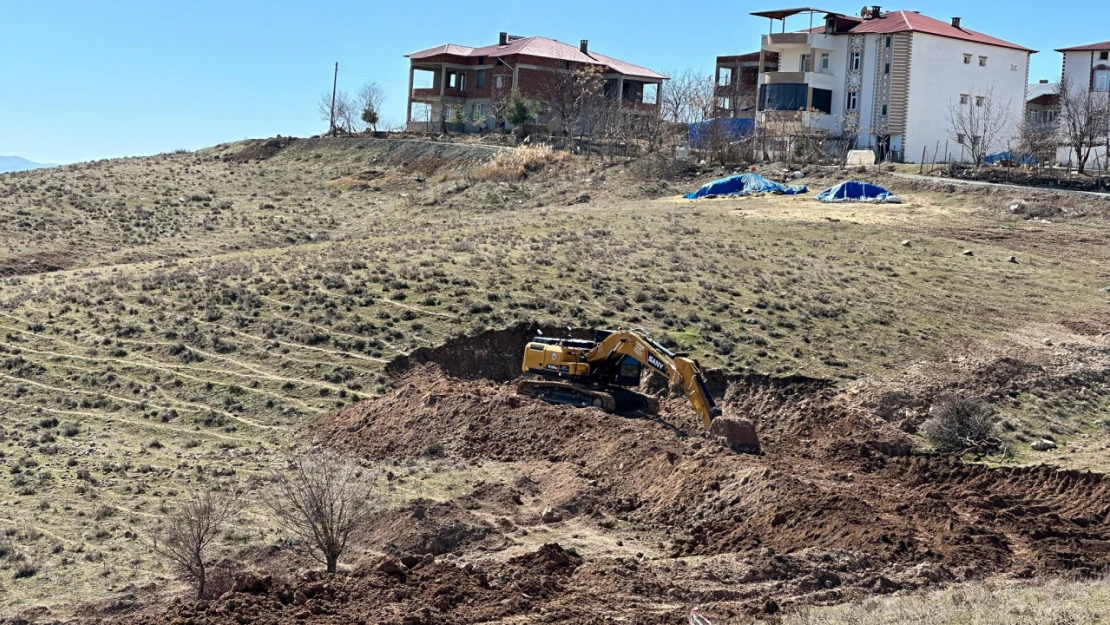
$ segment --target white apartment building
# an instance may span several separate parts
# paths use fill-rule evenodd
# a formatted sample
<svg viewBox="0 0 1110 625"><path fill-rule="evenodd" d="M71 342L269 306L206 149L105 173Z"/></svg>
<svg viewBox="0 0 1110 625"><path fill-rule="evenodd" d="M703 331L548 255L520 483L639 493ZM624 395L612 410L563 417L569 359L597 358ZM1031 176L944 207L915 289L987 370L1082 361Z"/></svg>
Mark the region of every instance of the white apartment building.
<svg viewBox="0 0 1110 625"><path fill-rule="evenodd" d="M1100 94L1101 98L1110 99L1110 42L1097 43L1060 49L1056 50L1063 54L1062 84L1067 84L1071 94ZM1105 145L1098 145L1088 155L1086 164L1088 168L1102 170L1110 169L1110 163ZM1070 146L1061 146L1056 157L1060 164L1075 165L1079 159Z"/></svg>
<svg viewBox="0 0 1110 625"><path fill-rule="evenodd" d="M778 111L817 110L804 116L806 124L858 136L855 147L875 150L880 158L915 163L921 160L942 160L947 152L949 160L969 160L970 153L948 123L950 106L984 106L988 97L994 107L1003 107L1010 124L989 151L1004 151L1017 137L1025 109L1029 62L1033 50L964 28L959 17L946 23L909 10L884 12L876 5L855 17L808 7L752 13L770 19L772 32L762 37L761 55L778 54L777 70L769 71L761 64L758 82L760 119L765 122ZM799 32L786 32L786 20L798 15L809 18L811 27Z"/></svg>

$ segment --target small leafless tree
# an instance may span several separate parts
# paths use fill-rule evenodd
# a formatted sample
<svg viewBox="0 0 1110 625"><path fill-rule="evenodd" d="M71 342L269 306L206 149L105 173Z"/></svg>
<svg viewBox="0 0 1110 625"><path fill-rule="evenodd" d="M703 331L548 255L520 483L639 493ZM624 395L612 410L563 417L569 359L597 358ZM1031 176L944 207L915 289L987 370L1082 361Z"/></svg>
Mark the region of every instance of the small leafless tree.
<svg viewBox="0 0 1110 625"><path fill-rule="evenodd" d="M1078 172L1083 174L1092 151L1107 132L1108 106L1110 102L1105 93L1092 93L1082 86L1073 84L1065 75L1060 82L1059 90L1061 139L1070 147L1077 162Z"/></svg>
<svg viewBox="0 0 1110 625"><path fill-rule="evenodd" d="M983 93L976 95L968 95L966 99L949 103L947 117L950 136L969 150L972 160L976 167L980 166L984 158L993 150L1005 144L1005 135L1013 126L1012 113L1012 101L1000 102L994 97L994 89L993 85Z"/></svg>
<svg viewBox="0 0 1110 625"><path fill-rule="evenodd" d="M1037 167L1042 167L1056 158L1056 149L1060 142L1060 131L1059 124L1054 121L1034 121L1027 119L1022 123L1020 138L1020 152L1019 161L1027 155L1035 159Z"/></svg>
<svg viewBox="0 0 1110 625"><path fill-rule="evenodd" d="M499 129L503 128L503 122L505 122L513 92L510 75L492 75L493 83L490 90L490 113L494 119L494 124L495 128Z"/></svg>
<svg viewBox="0 0 1110 625"><path fill-rule="evenodd" d="M353 537L370 521L379 497L376 477L365 472L353 461L328 452L293 457L290 474L274 471L276 490L266 501L279 523L296 538L309 546L314 557L324 563L329 573L335 573L340 558L347 550Z"/></svg>
<svg viewBox="0 0 1110 625"><path fill-rule="evenodd" d="M340 91L335 94L334 101L334 110L332 94L328 92L323 93L318 102L318 113L321 120L329 124L329 134L335 134L341 130L349 134L354 132L361 113L357 102L345 92Z"/></svg>
<svg viewBox="0 0 1110 625"><path fill-rule="evenodd" d="M178 574L196 584L198 600L208 598L208 570L212 563L210 548L212 542L220 533L222 528L241 508L241 491L235 484L219 490L212 488L190 492L187 498L174 510L166 515L161 534L155 533L150 540L153 552L169 563Z"/></svg>
<svg viewBox="0 0 1110 625"><path fill-rule="evenodd" d="M357 108L361 121L366 124L366 128L376 132L381 118L381 110L386 98L385 91L378 83L371 81L364 84L360 89L358 95Z"/></svg>

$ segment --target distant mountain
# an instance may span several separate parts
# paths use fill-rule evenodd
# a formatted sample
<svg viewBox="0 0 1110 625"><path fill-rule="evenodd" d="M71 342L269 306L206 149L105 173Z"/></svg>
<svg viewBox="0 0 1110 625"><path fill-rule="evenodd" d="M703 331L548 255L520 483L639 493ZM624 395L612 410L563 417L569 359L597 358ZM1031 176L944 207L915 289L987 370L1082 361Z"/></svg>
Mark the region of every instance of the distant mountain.
<svg viewBox="0 0 1110 625"><path fill-rule="evenodd" d="M0 174L12 172L16 172L44 168L56 167L56 164L43 164L32 162L17 156L0 156Z"/></svg>

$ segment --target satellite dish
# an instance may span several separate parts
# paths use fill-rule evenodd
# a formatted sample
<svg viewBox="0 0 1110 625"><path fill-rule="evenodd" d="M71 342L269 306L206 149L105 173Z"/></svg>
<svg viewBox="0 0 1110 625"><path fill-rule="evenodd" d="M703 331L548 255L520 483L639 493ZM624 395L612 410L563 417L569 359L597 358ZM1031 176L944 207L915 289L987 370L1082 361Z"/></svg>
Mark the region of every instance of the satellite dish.
<svg viewBox="0 0 1110 625"><path fill-rule="evenodd" d="M861 10L860 15L863 18L867 18L870 14L871 12L869 8L865 5Z"/></svg>

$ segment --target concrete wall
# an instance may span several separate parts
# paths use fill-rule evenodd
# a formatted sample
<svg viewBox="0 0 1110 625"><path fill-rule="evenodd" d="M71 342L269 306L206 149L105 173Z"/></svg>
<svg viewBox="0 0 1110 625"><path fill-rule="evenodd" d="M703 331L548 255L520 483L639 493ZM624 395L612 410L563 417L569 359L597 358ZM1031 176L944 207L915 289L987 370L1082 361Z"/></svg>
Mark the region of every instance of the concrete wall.
<svg viewBox="0 0 1110 625"><path fill-rule="evenodd" d="M913 38L905 142L905 161L920 162L923 147L927 148L930 158L939 142L942 159L945 142L949 142L949 153L965 160L971 158L955 141L949 130L948 111L949 104L958 105L960 94L969 94L973 107L975 95L983 95L993 86L995 105L1008 107L1011 126L1002 133L997 145L991 146L990 152L1006 150L1008 140L1016 141L1024 113L1029 57L1027 52L918 33ZM979 56L987 56L987 67L979 66ZM971 64L964 64L964 54L972 54Z"/></svg>

